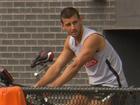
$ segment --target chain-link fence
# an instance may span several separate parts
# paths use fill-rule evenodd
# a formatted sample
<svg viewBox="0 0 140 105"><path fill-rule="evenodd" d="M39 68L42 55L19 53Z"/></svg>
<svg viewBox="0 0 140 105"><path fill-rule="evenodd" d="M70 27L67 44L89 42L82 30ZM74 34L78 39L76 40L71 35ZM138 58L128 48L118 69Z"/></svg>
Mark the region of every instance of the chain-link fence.
<svg viewBox="0 0 140 105"><path fill-rule="evenodd" d="M91 86L73 87L72 86L70 87L52 88L46 88L48 87L40 88L23 88L26 94L27 105L140 105L140 88L117 88L99 87L89 87Z"/></svg>

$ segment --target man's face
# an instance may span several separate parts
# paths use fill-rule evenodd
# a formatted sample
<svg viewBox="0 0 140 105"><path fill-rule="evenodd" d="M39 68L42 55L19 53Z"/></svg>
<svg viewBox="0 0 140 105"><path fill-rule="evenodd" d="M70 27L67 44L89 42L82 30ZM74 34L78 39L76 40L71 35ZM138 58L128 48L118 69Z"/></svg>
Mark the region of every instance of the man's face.
<svg viewBox="0 0 140 105"><path fill-rule="evenodd" d="M69 18L62 18L62 22L63 20L62 25L63 30L67 32L69 36L70 35L74 37L80 36L79 35L81 32L82 25L81 18L77 18L77 16L75 15Z"/></svg>

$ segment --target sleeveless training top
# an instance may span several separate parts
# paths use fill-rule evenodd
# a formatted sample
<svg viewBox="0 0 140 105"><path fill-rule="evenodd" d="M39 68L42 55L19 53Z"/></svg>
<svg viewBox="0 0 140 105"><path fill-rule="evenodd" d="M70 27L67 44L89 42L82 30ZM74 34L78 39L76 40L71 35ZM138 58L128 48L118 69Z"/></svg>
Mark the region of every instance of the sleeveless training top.
<svg viewBox="0 0 140 105"><path fill-rule="evenodd" d="M126 87L128 86L126 80L126 79L123 72L121 59L120 59L118 55L109 42L105 39L105 48L95 54L93 59L85 64L84 66L85 66L87 74L88 74L89 82L90 85L99 85L113 87L119 87L119 83L117 82L119 81L122 86L122 87ZM75 37L70 36L69 45L71 49L75 54L76 56L80 53L80 49L82 48L84 40L89 36L92 35L94 35L94 33L98 33L94 30L90 29L86 27L84 27L83 35L82 36L81 43L79 44L77 44L74 38ZM117 80L117 78L115 74L111 71L109 66L106 62L106 60L108 60L110 64L110 65L114 70L118 76L118 78L119 80Z"/></svg>

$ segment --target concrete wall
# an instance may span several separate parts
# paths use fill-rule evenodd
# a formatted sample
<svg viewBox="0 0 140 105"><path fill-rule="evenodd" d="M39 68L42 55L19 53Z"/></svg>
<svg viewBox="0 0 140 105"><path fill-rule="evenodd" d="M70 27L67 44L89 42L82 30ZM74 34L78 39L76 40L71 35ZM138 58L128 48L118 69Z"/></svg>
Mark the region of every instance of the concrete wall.
<svg viewBox="0 0 140 105"><path fill-rule="evenodd" d="M106 27L105 26L104 31L107 37L117 50L119 53L122 59L125 73L128 81L129 85L132 85L138 87L140 86L139 80L136 78L139 78L139 73L140 75L139 68L139 61L140 57L139 55L140 49L139 44L140 26L140 1L138 0L116 0L116 23L108 27Z"/></svg>
<svg viewBox="0 0 140 105"><path fill-rule="evenodd" d="M134 28L139 28L140 26L140 0L116 0L116 19L117 17L116 22L116 26L118 27L122 27L129 28L129 27L133 29Z"/></svg>
<svg viewBox="0 0 140 105"><path fill-rule="evenodd" d="M60 24L59 15L62 8L69 6L73 6L77 8L83 16L85 18L84 23L84 24L94 28L98 31L102 32L104 26L113 25L116 23L116 13L115 8L116 4L115 0L0 0L0 65L3 66L8 69L8 70L12 75L17 83L28 84L33 84L36 80L34 76L33 75L34 71L35 70L30 68L30 64L33 59L38 53L40 50L44 49L47 51L54 51L55 55L55 57L57 57L63 47L64 39L66 37L64 32L62 32ZM87 79L86 74L84 70L81 70L68 84L84 85L87 84Z"/></svg>

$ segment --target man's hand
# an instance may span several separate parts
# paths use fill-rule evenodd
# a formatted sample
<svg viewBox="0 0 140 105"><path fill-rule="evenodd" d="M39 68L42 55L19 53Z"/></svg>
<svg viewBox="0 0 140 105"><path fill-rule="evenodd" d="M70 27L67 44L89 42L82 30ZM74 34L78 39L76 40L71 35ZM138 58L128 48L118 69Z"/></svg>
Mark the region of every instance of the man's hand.
<svg viewBox="0 0 140 105"><path fill-rule="evenodd" d="M56 86L52 83L51 83L46 86L48 87L58 87Z"/></svg>

